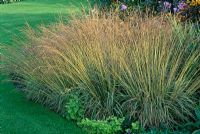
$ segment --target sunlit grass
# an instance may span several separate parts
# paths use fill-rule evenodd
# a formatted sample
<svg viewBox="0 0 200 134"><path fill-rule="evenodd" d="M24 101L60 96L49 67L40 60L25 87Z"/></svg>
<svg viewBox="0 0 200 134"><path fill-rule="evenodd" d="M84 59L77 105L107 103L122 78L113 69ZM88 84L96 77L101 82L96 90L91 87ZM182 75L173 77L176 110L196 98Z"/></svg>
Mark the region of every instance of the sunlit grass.
<svg viewBox="0 0 200 134"><path fill-rule="evenodd" d="M11 55L6 58L7 62L6 71L24 77L19 82L26 85L25 92L29 98L43 103L48 105L52 108L62 112L68 94L74 92L80 92L80 96L84 104L85 112L86 117L98 119L104 118L112 115L121 116L129 116L139 121L144 126L160 126L162 125L169 126L187 121L193 118L193 111L196 104L196 99L197 91L200 87L199 62L199 42L200 40L199 35L193 28L192 24L181 25L172 18L163 16L157 17L146 16L142 18L139 14L134 13L128 18L123 21L113 13L105 15L100 13L93 9L90 14L85 16L81 19L74 19L67 25L60 23L49 28L41 27L40 34L27 27L27 34L29 38L28 44L24 44L24 49L19 49L16 47L8 51Z"/></svg>

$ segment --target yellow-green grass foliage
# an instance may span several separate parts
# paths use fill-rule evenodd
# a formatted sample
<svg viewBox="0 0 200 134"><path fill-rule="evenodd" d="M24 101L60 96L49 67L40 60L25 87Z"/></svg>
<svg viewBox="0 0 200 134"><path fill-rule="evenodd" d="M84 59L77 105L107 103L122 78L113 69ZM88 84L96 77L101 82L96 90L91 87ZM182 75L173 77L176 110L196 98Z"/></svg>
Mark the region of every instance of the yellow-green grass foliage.
<svg viewBox="0 0 200 134"><path fill-rule="evenodd" d="M19 81L26 85L25 92L29 98L43 103L61 112L70 93L79 93L79 96L83 102L85 117L96 119L100 119L114 115L119 117L124 116L129 116L139 121L144 126L153 127L163 125L169 126L176 124L183 123L194 118L193 111L196 104L197 94L200 87L199 62L200 58L199 47L200 36L193 27L192 24L181 25L172 18L163 16L155 17L141 15L138 13L132 13L129 18L122 20L112 12L108 14L100 13L93 9L89 15L85 15L80 19L74 19L68 24L59 23L49 28L41 27L39 33L27 28L28 42L22 42L24 48L19 48L15 47L7 51L11 54L6 57L6 71L16 74L24 78Z"/></svg>

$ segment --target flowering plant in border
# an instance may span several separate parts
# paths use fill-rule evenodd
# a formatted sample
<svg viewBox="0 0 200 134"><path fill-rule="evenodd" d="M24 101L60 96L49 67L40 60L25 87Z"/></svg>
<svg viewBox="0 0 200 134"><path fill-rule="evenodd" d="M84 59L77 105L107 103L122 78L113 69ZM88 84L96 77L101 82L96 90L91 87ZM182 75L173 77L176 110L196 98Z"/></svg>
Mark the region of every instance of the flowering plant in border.
<svg viewBox="0 0 200 134"><path fill-rule="evenodd" d="M124 10L123 11L125 10L120 8L123 7L124 5L128 8L124 9L129 12L137 9L141 10L145 12L149 11L153 12L151 11L156 11L157 9L157 1L153 0L109 0L111 4L112 7L115 7L115 9L120 9L120 11ZM119 6L116 6L117 5Z"/></svg>
<svg viewBox="0 0 200 134"><path fill-rule="evenodd" d="M198 22L200 22L200 0L193 0L191 1L180 1L178 5L178 9L177 14L178 19L182 22L189 20L196 22L200 23Z"/></svg>
<svg viewBox="0 0 200 134"><path fill-rule="evenodd" d="M177 15L177 18L182 22L187 20L191 20L194 22L199 22L200 14L200 0L186 0L188 1L182 0L175 1L167 0L163 0L156 2L158 1L150 0L139 1L137 0L136 1L130 0L110 0L112 6L120 15L123 18L128 15L131 10L133 10L138 9L134 7L138 7L141 11L142 10L146 12L151 11L149 12L154 13L154 11L157 13L167 13L171 12L173 14Z"/></svg>
<svg viewBox="0 0 200 134"><path fill-rule="evenodd" d="M163 13L167 13L171 12L173 14L177 15L177 18L182 22L186 21L187 20L191 20L197 22L195 21L199 22L200 16L200 0L193 0L189 1L191 0L185 1L186 0L181 0L177 2L170 2L166 0L164 1L158 1L158 12Z"/></svg>

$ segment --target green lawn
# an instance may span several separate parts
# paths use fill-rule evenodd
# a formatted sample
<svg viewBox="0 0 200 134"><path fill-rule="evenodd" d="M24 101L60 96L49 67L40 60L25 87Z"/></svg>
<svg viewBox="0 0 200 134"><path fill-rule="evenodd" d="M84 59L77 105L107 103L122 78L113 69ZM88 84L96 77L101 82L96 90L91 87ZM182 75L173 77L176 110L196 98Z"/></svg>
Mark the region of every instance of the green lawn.
<svg viewBox="0 0 200 134"><path fill-rule="evenodd" d="M83 134L82 130L81 130L72 122L70 122L61 117L57 114L42 106L29 101L24 97L22 93L15 89L11 83L5 81L6 78L0 73L0 134ZM87 2L83 0L23 0L25 1L16 3L4 5L0 5L0 42L1 46L12 44L13 45L12 39L17 36L23 36L21 31L24 29L26 23L33 27L36 27L42 24L48 25L48 24L56 22L59 15L67 15L74 12L80 11L80 2L86 4Z"/></svg>
<svg viewBox="0 0 200 134"><path fill-rule="evenodd" d="M54 22L58 20L57 18L62 14L69 14L74 13L78 11L80 11L81 3L85 5L86 4L87 4L86 0L24 0L23 2L19 2L11 4L1 5L0 6L0 43L10 43L13 36L18 35L19 33L24 27L26 23L34 27L37 25L44 24L48 24Z"/></svg>

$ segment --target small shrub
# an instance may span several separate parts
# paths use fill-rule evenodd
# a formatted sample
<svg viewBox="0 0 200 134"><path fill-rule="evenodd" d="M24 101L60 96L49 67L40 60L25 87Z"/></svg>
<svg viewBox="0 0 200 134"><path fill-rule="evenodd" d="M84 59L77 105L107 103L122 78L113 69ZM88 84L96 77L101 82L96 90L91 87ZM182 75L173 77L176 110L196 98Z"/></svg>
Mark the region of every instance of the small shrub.
<svg viewBox="0 0 200 134"><path fill-rule="evenodd" d="M67 105L66 103L67 118L70 119L74 120L79 121L82 119L83 119L84 115L84 111L83 107L81 103L81 100L77 97L79 96L73 95L72 94L69 98Z"/></svg>
<svg viewBox="0 0 200 134"><path fill-rule="evenodd" d="M89 133L94 134L114 134L118 132L122 131L121 125L124 119L124 118L111 117L105 120L94 120L84 119L78 124L81 126Z"/></svg>

